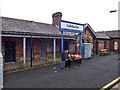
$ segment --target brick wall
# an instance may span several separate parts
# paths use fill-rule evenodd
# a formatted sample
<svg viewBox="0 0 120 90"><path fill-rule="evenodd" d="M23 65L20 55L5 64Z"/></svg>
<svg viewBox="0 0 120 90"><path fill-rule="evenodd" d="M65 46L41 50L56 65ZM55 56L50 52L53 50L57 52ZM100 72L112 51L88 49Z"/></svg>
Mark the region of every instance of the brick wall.
<svg viewBox="0 0 120 90"><path fill-rule="evenodd" d="M3 61L5 65L5 42L6 42L10 41L15 42L15 55L16 53L15 57L15 61L18 62L22 60L23 60L23 48L22 44L23 46L22 42L22 38L12 38L8 37L10 38L6 37L3 37L2 40L2 47Z"/></svg>
<svg viewBox="0 0 120 90"><path fill-rule="evenodd" d="M35 60L40 60L40 39L33 39L34 45L33 46L34 50L33 48L34 56L33 55L34 59Z"/></svg>
<svg viewBox="0 0 120 90"><path fill-rule="evenodd" d="M109 52L113 51L111 52L116 52L120 51L120 39L107 39L109 40L99 39L97 40L99 45L98 46L98 54L99 54L101 49L104 49L104 42L106 41L106 47ZM96 40L94 39L94 35L92 34L88 28L87 27L82 35L81 33L81 38L82 42L86 43L87 42L91 43L92 44L92 48L90 49L92 49L92 53L96 53L96 45L95 47ZM118 50L114 50L114 42L117 41L118 43ZM79 51L79 36L78 34L77 41L77 51Z"/></svg>
<svg viewBox="0 0 120 90"><path fill-rule="evenodd" d="M94 49L94 39L93 41L94 36L92 34L88 29L89 28L85 29L85 30L83 34L81 34L81 44L82 42L86 43L87 42L92 44L92 49L91 47L92 51L93 54ZM77 41L77 52L79 49L79 36L78 34Z"/></svg>
<svg viewBox="0 0 120 90"><path fill-rule="evenodd" d="M119 52L120 50L120 39L118 38L114 39L111 39L111 51L114 52ZM118 42L118 50L114 50L114 43L115 41Z"/></svg>
<svg viewBox="0 0 120 90"><path fill-rule="evenodd" d="M23 60L23 39L21 38L16 38L18 39L14 38L15 40L15 53L16 59L15 57L16 62L19 62Z"/></svg>
<svg viewBox="0 0 120 90"><path fill-rule="evenodd" d="M107 50L110 51L110 40L103 40L101 39L102 40L97 40L98 42L98 54L100 54L100 50L105 48L104 46L105 44L104 42L106 41L106 48Z"/></svg>
<svg viewBox="0 0 120 90"><path fill-rule="evenodd" d="M69 53L75 53L75 42L73 41L70 42L69 40Z"/></svg>
<svg viewBox="0 0 120 90"><path fill-rule="evenodd" d="M49 58L53 59L53 53L52 51L53 47L52 42L53 44L53 39L42 39L34 38L32 39L33 43L33 60L42 60L44 59L41 59L40 54L40 48L41 42L45 41L47 46L46 50L47 48L46 55L47 55L45 59L47 58L51 59ZM15 43L15 62L17 62L17 63L21 61L23 61L23 38L17 38L3 37L2 40L2 52L4 59L4 65L5 63L5 42L10 41L16 42ZM56 39L56 58L60 58L61 45L61 41L60 39ZM68 40L69 44L67 45L69 45L69 49L71 53L74 53L75 50L75 46L74 41ZM26 59L29 60L31 55L30 50L31 52L30 41L31 39L30 38L26 38L26 48L27 50L27 44L29 44L29 49L28 51L26 50L26 53L29 53L29 57L28 59L26 55Z"/></svg>

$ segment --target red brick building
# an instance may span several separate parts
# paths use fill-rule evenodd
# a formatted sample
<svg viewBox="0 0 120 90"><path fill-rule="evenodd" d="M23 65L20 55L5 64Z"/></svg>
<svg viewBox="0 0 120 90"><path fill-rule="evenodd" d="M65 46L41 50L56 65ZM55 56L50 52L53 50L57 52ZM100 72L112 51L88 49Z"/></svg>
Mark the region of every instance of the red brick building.
<svg viewBox="0 0 120 90"><path fill-rule="evenodd" d="M114 30L112 31L111 29L111 31L97 32L95 33L99 34L103 34L107 36L108 37L110 38L107 40L107 49L111 52L120 52L120 30ZM103 47L102 46L102 48L103 48Z"/></svg>
<svg viewBox="0 0 120 90"><path fill-rule="evenodd" d="M85 32L80 35L82 35L81 38L81 40L82 38L81 43L91 43L92 45L92 54L94 51L94 44L96 36L96 34L89 24L85 24L84 31ZM78 34L77 41L77 50L79 47L79 36Z"/></svg>
<svg viewBox="0 0 120 90"><path fill-rule="evenodd" d="M107 31L101 32L95 32L91 27L89 24L85 24L85 30L83 35L82 33L82 43L91 43L92 45L92 54L100 54L100 50L103 49L107 49L109 53L110 52L119 52L120 50L120 34L119 36L120 30ZM79 37L78 35L77 42L79 43ZM79 44L77 44L77 48L79 45ZM79 49L78 47L77 49Z"/></svg>
<svg viewBox="0 0 120 90"><path fill-rule="evenodd" d="M42 23L38 22L25 20L17 19L12 18L2 17L2 51L4 62L4 70L16 69L16 65L17 67L19 64L19 62L23 62L26 66L30 66L30 61L32 56L32 59L33 65L38 65L50 63L57 62L61 61L60 57L61 53L61 33L59 30L59 21L62 17L62 13L61 12L57 12L52 15L53 23L51 24ZM116 31L96 32L95 32L89 24L85 24L85 30L83 34L82 32L82 38L81 36L82 42L80 43L91 43L92 45L92 54L99 54L101 49L107 48L106 49L111 52L116 52L120 51L120 36L118 36L118 32L120 32L120 30ZM74 33L68 32L64 32L64 49L68 50L70 54L71 53L77 53L79 44L79 35Z"/></svg>
<svg viewBox="0 0 120 90"><path fill-rule="evenodd" d="M62 13L58 12L54 14L53 13L52 19L53 17L53 24L49 24L32 21L17 19L12 18L2 17L2 51L4 62L4 70L16 69L17 68L13 66L16 66L20 63L18 62L22 62L28 66L29 65L30 67L30 61L32 56L33 64L33 65L37 64L38 65L45 64L49 63L58 62L62 59L60 59L61 51L61 33L59 30L58 26L59 21L62 17ZM75 35L74 35L70 33L64 33L64 49L70 50L69 51L69 53L74 53L75 51Z"/></svg>

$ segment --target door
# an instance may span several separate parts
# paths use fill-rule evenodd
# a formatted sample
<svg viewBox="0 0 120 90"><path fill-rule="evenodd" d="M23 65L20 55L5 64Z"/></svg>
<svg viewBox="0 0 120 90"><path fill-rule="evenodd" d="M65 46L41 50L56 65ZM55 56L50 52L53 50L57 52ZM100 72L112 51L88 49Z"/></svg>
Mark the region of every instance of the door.
<svg viewBox="0 0 120 90"><path fill-rule="evenodd" d="M107 49L107 43L108 42L104 41L104 49Z"/></svg>
<svg viewBox="0 0 120 90"><path fill-rule="evenodd" d="M26 45L26 58L29 59L31 58L31 40L28 39ZM32 58L33 56L34 44L33 42L32 45Z"/></svg>
<svg viewBox="0 0 120 90"><path fill-rule="evenodd" d="M96 43L96 56L98 53L98 45L99 45L97 40Z"/></svg>
<svg viewBox="0 0 120 90"><path fill-rule="evenodd" d="M11 42L5 42L5 62L15 62L15 42L9 41Z"/></svg>
<svg viewBox="0 0 120 90"><path fill-rule="evenodd" d="M46 42L41 42L40 45L40 55L41 59L45 59L46 58L47 46Z"/></svg>

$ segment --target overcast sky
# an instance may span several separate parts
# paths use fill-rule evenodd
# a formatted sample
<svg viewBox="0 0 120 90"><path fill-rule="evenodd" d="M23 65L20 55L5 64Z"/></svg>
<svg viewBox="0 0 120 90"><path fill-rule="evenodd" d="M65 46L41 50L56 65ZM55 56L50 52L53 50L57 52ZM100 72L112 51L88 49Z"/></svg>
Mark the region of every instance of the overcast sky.
<svg viewBox="0 0 120 90"><path fill-rule="evenodd" d="M95 31L100 31L117 30L118 28L118 12L112 13L108 12L111 10L118 9L118 1L120 0L1 0L1 16L8 17L16 18L21 19L30 20L34 21L47 23L52 24L52 14L59 11L60 13L61 11L63 15L62 19L65 20L79 23L83 24L85 23L89 23L94 30Z"/></svg>

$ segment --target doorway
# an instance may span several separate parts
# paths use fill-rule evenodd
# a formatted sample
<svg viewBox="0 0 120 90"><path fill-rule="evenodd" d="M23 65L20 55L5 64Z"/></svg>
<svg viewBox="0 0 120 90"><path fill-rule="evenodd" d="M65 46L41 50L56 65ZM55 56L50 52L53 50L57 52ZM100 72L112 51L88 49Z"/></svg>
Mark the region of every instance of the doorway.
<svg viewBox="0 0 120 90"><path fill-rule="evenodd" d="M96 44L95 48L96 46L96 56L98 53L98 45L99 45L97 40L95 46Z"/></svg>
<svg viewBox="0 0 120 90"><path fill-rule="evenodd" d="M104 41L104 49L107 49L107 43L108 42Z"/></svg>
<svg viewBox="0 0 120 90"><path fill-rule="evenodd" d="M9 41L10 42L5 42L5 62L15 62L15 42Z"/></svg>

